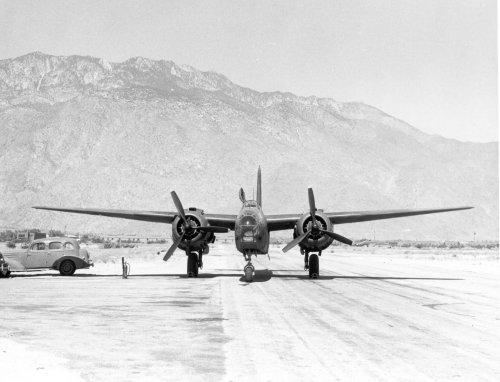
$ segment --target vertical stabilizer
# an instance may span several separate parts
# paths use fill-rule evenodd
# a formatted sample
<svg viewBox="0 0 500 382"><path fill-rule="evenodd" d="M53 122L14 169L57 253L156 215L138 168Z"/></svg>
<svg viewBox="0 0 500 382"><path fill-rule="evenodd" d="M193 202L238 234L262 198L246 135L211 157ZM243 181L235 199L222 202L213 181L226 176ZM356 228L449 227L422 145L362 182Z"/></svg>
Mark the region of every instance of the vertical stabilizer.
<svg viewBox="0 0 500 382"><path fill-rule="evenodd" d="M257 203L261 208L262 206L262 199L261 180L261 170L260 165L258 169L257 182Z"/></svg>

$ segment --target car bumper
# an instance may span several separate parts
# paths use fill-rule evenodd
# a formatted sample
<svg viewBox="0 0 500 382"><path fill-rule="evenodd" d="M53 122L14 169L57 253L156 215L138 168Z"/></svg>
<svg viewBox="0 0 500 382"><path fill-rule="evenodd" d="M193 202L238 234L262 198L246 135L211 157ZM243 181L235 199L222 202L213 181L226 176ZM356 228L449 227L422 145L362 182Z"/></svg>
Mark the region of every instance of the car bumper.
<svg viewBox="0 0 500 382"><path fill-rule="evenodd" d="M93 261L89 259L89 260L85 262L87 266L86 267L86 268L93 267L94 267L94 265Z"/></svg>

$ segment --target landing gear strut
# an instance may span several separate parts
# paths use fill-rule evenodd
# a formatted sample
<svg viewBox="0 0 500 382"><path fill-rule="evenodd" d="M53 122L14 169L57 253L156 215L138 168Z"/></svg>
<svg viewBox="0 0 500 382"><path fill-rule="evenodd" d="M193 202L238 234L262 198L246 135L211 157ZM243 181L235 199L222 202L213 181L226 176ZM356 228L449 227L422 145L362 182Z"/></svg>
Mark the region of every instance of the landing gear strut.
<svg viewBox="0 0 500 382"><path fill-rule="evenodd" d="M319 258L317 254L311 254L309 260L309 278L313 279L317 279L319 276Z"/></svg>
<svg viewBox="0 0 500 382"><path fill-rule="evenodd" d="M191 252L188 254L187 265L187 277L198 277L198 254L195 252Z"/></svg>
<svg viewBox="0 0 500 382"><path fill-rule="evenodd" d="M253 255L249 252L245 253L244 252L244 257L247 262L247 263L244 268L244 273L245 281L248 282L252 282L253 280L253 276L255 269L251 262L251 255Z"/></svg>

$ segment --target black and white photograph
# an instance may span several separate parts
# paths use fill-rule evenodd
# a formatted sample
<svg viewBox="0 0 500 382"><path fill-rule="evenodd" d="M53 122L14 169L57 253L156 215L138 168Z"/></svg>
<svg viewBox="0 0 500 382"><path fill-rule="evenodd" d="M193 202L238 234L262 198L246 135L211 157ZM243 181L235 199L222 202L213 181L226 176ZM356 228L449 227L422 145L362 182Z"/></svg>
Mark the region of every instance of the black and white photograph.
<svg viewBox="0 0 500 382"><path fill-rule="evenodd" d="M184 381L500 381L500 354L498 4L493 0L0 0L0 380L45 382Z"/></svg>

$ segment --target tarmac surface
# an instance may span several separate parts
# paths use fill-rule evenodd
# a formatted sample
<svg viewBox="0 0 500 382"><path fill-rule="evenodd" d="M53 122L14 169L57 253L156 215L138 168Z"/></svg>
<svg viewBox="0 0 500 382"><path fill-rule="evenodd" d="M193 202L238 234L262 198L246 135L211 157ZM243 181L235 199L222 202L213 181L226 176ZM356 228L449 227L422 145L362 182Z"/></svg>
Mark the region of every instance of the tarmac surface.
<svg viewBox="0 0 500 382"><path fill-rule="evenodd" d="M3 380L61 380L61 376L70 381L157 381L161 380L228 381L306 380L491 381L500 380L500 310L498 252L438 253L397 249L335 249L335 253L324 253L320 260L320 279L310 280L303 268L302 256L295 249L284 256L277 247L270 251L271 260L262 255L255 260L256 272L254 282L246 283L243 278L243 257L231 247L218 245L204 258L205 266L197 279L185 278L186 258L180 250L166 263L154 254L158 248L96 250L96 267L79 271L72 277L63 277L54 271L16 274L9 279L0 279L1 304L0 361ZM121 279L121 255L132 265L129 279Z"/></svg>

